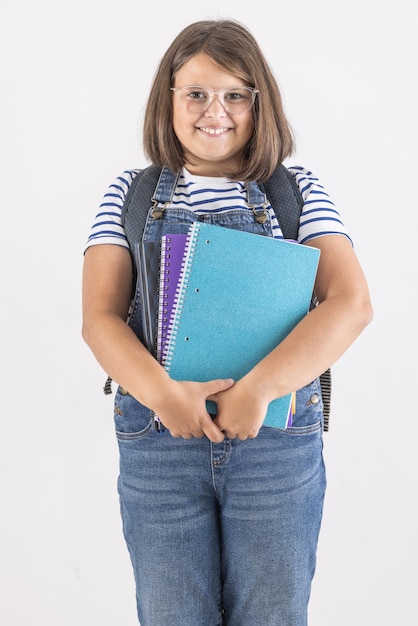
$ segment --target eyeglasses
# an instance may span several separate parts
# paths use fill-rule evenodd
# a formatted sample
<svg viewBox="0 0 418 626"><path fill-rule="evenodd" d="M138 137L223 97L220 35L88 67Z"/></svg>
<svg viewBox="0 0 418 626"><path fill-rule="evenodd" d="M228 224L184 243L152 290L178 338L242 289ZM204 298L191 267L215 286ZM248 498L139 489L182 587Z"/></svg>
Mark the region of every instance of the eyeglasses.
<svg viewBox="0 0 418 626"><path fill-rule="evenodd" d="M207 87L195 86L193 85L176 88L172 87L171 90L176 93L180 104L184 109L191 113L202 113L208 109L214 100L215 95L217 95L222 106L228 113L235 114L241 114L249 110L254 104L256 95L259 91L251 87L246 86L226 89L225 90L215 91Z"/></svg>

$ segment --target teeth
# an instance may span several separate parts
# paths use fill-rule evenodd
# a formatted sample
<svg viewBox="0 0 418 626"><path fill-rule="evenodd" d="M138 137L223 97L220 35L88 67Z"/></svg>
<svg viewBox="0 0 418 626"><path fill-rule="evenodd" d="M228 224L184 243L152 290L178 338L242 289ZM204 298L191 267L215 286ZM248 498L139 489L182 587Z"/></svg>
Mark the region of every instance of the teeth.
<svg viewBox="0 0 418 626"><path fill-rule="evenodd" d="M228 130L228 128L220 128L216 129L210 128L200 128L201 131L212 135L218 135L222 134Z"/></svg>

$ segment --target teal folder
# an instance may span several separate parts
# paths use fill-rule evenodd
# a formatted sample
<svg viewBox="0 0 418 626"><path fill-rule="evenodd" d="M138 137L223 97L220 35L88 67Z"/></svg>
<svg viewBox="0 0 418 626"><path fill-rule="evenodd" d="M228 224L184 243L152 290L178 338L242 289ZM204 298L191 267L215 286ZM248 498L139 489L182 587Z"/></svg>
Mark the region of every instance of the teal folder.
<svg viewBox="0 0 418 626"><path fill-rule="evenodd" d="M190 228L184 253L181 277L177 282L175 301L169 324L169 336L165 367L173 379L203 381L220 378L240 379L280 343L309 310L320 253L318 249L291 242L208 224L196 222ZM289 394L270 402L264 425L282 428L288 427L291 398ZM216 405L208 403L210 413L216 413Z"/></svg>

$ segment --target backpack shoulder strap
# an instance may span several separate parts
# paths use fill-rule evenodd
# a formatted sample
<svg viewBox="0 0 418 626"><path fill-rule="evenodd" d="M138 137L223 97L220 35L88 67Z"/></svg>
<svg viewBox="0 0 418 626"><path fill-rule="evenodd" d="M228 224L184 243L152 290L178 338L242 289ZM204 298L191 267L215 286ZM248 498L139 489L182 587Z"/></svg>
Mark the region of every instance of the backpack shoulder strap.
<svg viewBox="0 0 418 626"><path fill-rule="evenodd" d="M290 171L282 164L276 168L271 177L264 183L260 185L261 188L266 195L278 219L283 235L285 239L298 239L299 221L304 202L299 188Z"/></svg>
<svg viewBox="0 0 418 626"><path fill-rule="evenodd" d="M130 186L122 207L121 216L122 225L125 231L133 261L135 258L134 245L135 241L141 241L148 213L152 205L154 194L161 172L161 167L151 165L139 171ZM108 395L112 393L112 378L108 376L103 389L104 394ZM136 274L136 263L133 263L133 269L134 277Z"/></svg>
<svg viewBox="0 0 418 626"><path fill-rule="evenodd" d="M157 166L151 165L139 171L132 183L129 189L122 208L121 219L129 244L134 241L141 241L148 212L152 205L152 200L157 183L161 172L161 168Z"/></svg>
<svg viewBox="0 0 418 626"><path fill-rule="evenodd" d="M268 199L275 213L285 239L292 239L297 240L298 236L300 215L303 207L304 202L299 188L294 178L291 173L284 165L280 165L273 173L271 177L260 187ZM327 369L320 377L323 405L324 427L324 431L329 431L329 421L331 401L331 369Z"/></svg>

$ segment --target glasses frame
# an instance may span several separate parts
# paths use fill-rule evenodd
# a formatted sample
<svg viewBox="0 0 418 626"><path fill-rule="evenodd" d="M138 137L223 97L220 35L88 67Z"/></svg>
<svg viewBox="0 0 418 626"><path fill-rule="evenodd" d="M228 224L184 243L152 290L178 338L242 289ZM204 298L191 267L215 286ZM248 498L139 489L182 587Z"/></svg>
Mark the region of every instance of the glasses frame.
<svg viewBox="0 0 418 626"><path fill-rule="evenodd" d="M250 110L254 105L256 96L259 92L259 90L249 86L232 87L222 90L213 90L208 87L204 87L200 85L186 85L182 87L171 87L170 90L177 94L177 97L180 105L184 110L188 110L187 105L182 101L181 94L185 89L205 90L209 95L208 101L201 111L196 111L196 113L204 113L212 104L216 95L217 95L220 103L226 112L230 114L241 114ZM224 101L224 96L225 92L234 91L234 89L245 89L251 93L251 102L247 109L237 112L230 110L230 105Z"/></svg>

